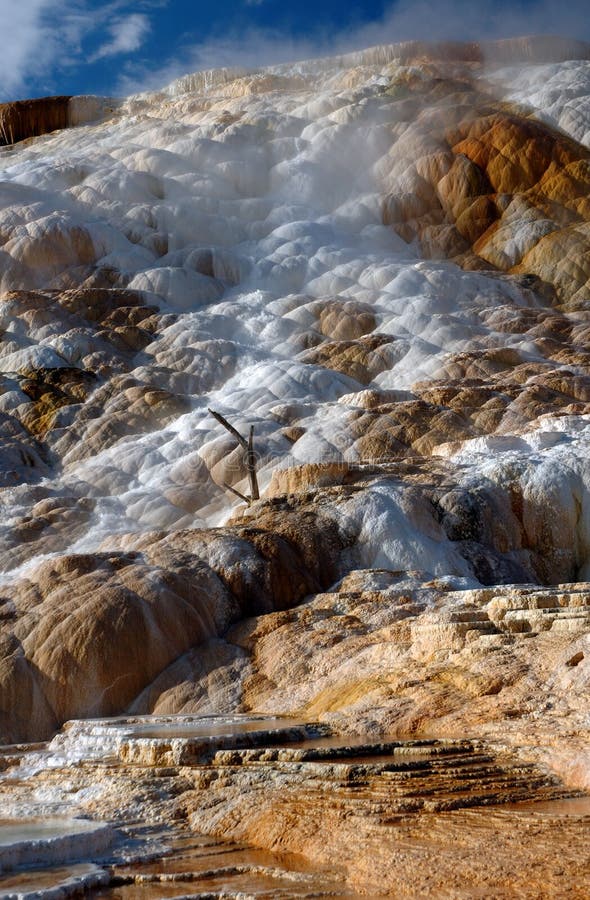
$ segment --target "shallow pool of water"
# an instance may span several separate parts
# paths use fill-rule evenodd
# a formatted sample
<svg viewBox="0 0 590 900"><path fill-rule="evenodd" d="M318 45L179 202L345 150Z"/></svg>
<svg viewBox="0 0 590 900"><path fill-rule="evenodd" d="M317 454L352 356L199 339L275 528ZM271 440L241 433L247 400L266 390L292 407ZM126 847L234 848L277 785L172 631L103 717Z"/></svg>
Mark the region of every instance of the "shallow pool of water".
<svg viewBox="0 0 590 900"><path fill-rule="evenodd" d="M162 723L138 723L122 727L122 734L128 738L167 739L224 736L270 731L280 731L302 726L306 724L301 720L278 717L253 719L254 718L221 717L210 719L186 721L181 720Z"/></svg>
<svg viewBox="0 0 590 900"><path fill-rule="evenodd" d="M0 900L10 897L31 894L37 894L41 895L61 889L63 896L67 896L71 889L72 893L106 883L108 876L100 868L91 863L80 863L61 867L52 867L16 873L0 878Z"/></svg>
<svg viewBox="0 0 590 900"><path fill-rule="evenodd" d="M93 859L111 846L115 837L115 832L110 824L77 818L36 816L29 818L0 819L0 873L7 872L21 868L38 868L44 865L55 865L76 861Z"/></svg>
<svg viewBox="0 0 590 900"><path fill-rule="evenodd" d="M0 819L0 846L6 846L27 841L43 841L91 831L96 831L98 823L79 819L69 819L51 818L47 819L33 818L28 820Z"/></svg>
<svg viewBox="0 0 590 900"><path fill-rule="evenodd" d="M554 800L538 802L532 801L526 801L516 804L507 804L502 808L515 812L527 813L532 811L536 814L542 814L561 817L564 816L590 816L590 795L577 796L579 797L562 798Z"/></svg>

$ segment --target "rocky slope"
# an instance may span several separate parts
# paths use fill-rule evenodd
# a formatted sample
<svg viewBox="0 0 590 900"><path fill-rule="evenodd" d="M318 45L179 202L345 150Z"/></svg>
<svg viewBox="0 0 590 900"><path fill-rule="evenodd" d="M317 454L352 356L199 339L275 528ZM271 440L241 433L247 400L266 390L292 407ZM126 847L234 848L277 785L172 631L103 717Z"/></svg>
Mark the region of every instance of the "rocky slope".
<svg viewBox="0 0 590 900"><path fill-rule="evenodd" d="M585 897L589 883L585 834L590 816L589 796L569 796L556 776L500 745L473 739L376 740L328 736L326 726L255 716L208 717L187 715L71 722L46 748L5 748L0 764L8 767L0 782L5 819L1 821L0 891L3 897L73 895L104 887L96 896L122 900L155 900L164 896L273 900L280 897L463 897L491 891L497 897ZM61 868L57 841L38 842L36 871L15 871L10 847L6 848L6 828L39 830L39 820L21 819L35 806L43 808L49 833L61 824L62 832L77 832L78 847L61 848ZM98 830L99 847L88 829ZM21 845L22 856L31 850Z"/></svg>
<svg viewBox="0 0 590 900"><path fill-rule="evenodd" d="M590 251L590 47L561 41L523 39L492 46L408 44L260 71L222 70L188 76L156 94L138 95L116 105L78 97L68 102L69 128L30 138L59 125L50 107L5 110L28 140L0 148L0 567L0 733L5 743L48 739L67 719L108 715L248 712L300 716L341 732L482 738L551 769L572 789L590 787L587 735L590 586ZM228 490L249 491L243 450L208 409L217 410L244 434L252 424L262 499L246 507ZM257 828L229 828L237 809L207 828L252 841ZM287 847L326 862L312 841L292 838Z"/></svg>

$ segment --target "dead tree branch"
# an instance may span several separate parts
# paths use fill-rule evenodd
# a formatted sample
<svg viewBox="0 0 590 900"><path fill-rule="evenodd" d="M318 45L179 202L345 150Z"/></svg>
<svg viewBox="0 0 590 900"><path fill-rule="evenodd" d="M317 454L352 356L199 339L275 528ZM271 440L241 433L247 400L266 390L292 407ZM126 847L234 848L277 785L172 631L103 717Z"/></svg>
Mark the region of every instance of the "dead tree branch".
<svg viewBox="0 0 590 900"><path fill-rule="evenodd" d="M242 447L247 450L248 448L248 442L221 414L208 408L208 412L225 428L231 433Z"/></svg>
<svg viewBox="0 0 590 900"><path fill-rule="evenodd" d="M246 451L245 460L245 464L249 480L250 490L250 497L246 496L232 487L225 483L222 485L248 504L260 498L256 469L256 455L254 449L254 425L250 426L249 438L247 439L230 424L220 413L208 408L208 412L234 437L242 448Z"/></svg>
<svg viewBox="0 0 590 900"><path fill-rule="evenodd" d="M250 505L250 498L249 498L236 489L229 485L225 482L223 482L223 487Z"/></svg>
<svg viewBox="0 0 590 900"><path fill-rule="evenodd" d="M254 426L252 424L250 428L246 459L246 466L249 478L251 499L254 500L259 500L259 491L256 470L256 458L254 450Z"/></svg>

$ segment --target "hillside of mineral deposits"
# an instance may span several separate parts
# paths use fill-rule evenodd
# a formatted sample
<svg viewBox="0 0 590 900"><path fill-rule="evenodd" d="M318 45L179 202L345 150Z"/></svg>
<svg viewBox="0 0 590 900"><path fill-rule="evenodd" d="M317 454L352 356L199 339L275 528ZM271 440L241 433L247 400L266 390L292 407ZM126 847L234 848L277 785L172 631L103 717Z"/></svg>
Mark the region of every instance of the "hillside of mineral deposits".
<svg viewBox="0 0 590 900"><path fill-rule="evenodd" d="M16 102L0 108L0 739L6 745L0 789L4 818L82 817L132 830L113 838L115 875L99 867L41 881L67 893L86 885L114 897L185 896L189 879L123 867L144 839L130 822L175 828L175 854L191 829L209 837L183 857L184 873L209 870L213 855L227 852L243 882L210 881L207 896L316 896L319 890L422 897L588 897L587 800L557 800L590 784L590 45L549 38L523 38L492 44L402 44L260 70L224 69L188 75L160 91L119 100L79 97ZM251 425L261 499L248 504L247 453L211 409L247 438ZM213 742L218 716L241 738L206 746L189 733L203 717ZM265 852L303 854L298 862L239 855L247 844ZM279 734L267 724L285 716L306 732ZM239 716L268 717L266 730L243 731ZM17 874L1 896L23 895ZM22 745L49 740L72 718L44 752ZM61 862L84 867L91 850ZM91 720L120 716L122 724L93 726ZM239 843L216 850L218 838Z"/></svg>

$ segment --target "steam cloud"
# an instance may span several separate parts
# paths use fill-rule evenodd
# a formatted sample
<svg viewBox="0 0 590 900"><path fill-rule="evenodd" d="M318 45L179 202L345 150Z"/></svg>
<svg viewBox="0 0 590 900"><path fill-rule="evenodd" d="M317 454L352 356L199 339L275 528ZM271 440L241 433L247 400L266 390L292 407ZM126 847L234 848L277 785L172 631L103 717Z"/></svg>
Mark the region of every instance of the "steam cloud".
<svg viewBox="0 0 590 900"><path fill-rule="evenodd" d="M52 78L56 70L71 69L74 83L76 67L116 55L122 59L120 78L112 87L112 92L127 93L156 88L188 72L225 66L259 66L346 52L375 44L411 40L488 40L534 33L548 33L590 40L590 27L585 0L574 0L566 5L550 0L535 0L516 2L487 0L476 4L468 0L404 0L388 4L381 19L354 28L348 25L328 31L310 21L306 38L269 28L238 29L226 24L207 40L177 48L173 57L155 68L130 56L144 44L152 26L150 15L159 3L148 3L140 14L127 0L98 5L89 0L72 3L63 0L24 0L16 5L10 0L0 0L0 10L8 27L4 49L4 69L1 99L12 100L28 95L27 85L35 78L45 78L44 93L53 93ZM244 8L262 5L261 0L244 0ZM174 3L166 3L167 14L174 16ZM96 48L92 54L87 48L90 42Z"/></svg>
<svg viewBox="0 0 590 900"><path fill-rule="evenodd" d="M158 88L188 72L225 67L257 67L349 52L374 45L410 40L436 41L441 40L470 40L487 41L532 34L550 34L590 41L590 24L585 0L573 0L566 6L551 0L533 0L515 3L510 0L485 0L476 4L469 0L399 0L387 5L382 18L359 27L343 27L339 31L318 29L310 22L309 37L295 37L271 28L255 28L235 30L226 27L206 41L185 47L169 62L154 70L128 62L118 85L119 92L126 93Z"/></svg>

